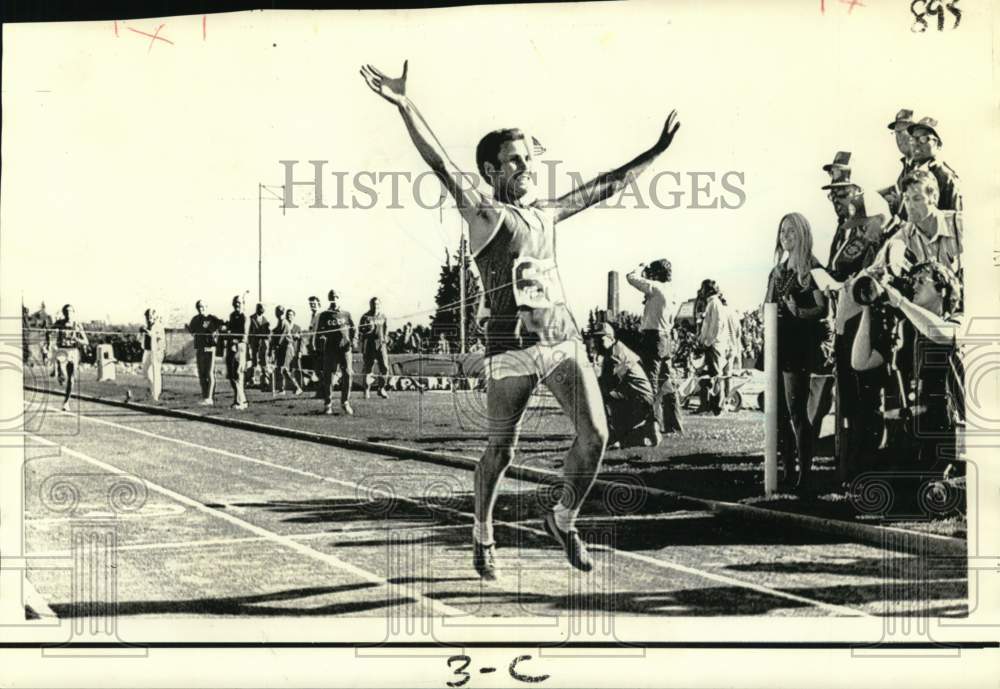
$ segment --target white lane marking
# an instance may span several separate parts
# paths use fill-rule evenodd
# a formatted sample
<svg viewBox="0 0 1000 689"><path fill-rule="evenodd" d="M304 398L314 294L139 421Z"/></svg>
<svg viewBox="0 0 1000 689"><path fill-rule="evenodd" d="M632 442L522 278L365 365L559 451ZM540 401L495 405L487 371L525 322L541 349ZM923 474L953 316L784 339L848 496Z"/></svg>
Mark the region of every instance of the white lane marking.
<svg viewBox="0 0 1000 689"><path fill-rule="evenodd" d="M195 509L220 518L259 536L264 539L283 546L305 556L312 558L367 581L383 585L390 585L386 579L374 573L351 564L331 555L315 550L288 537L280 535L214 508L210 508L189 497L143 478L149 489ZM27 434L51 446L60 447L61 452L89 463L111 473L127 473L118 468L78 451L33 434ZM412 594L422 599L441 615L467 616L466 612L417 593Z"/></svg>
<svg viewBox="0 0 1000 689"><path fill-rule="evenodd" d="M257 543L268 540L264 537L244 537L240 538L227 538L205 539L186 541L156 542L118 546L116 551L146 551L164 549L184 549L206 547L221 545L232 545ZM468 529L467 524L459 525L442 525L422 527L416 526L409 528L389 527L317 532L305 534L290 534L285 537L294 540L316 540L324 537L337 538L344 536L362 536L377 533L382 533L390 529L396 533L408 531L437 531L453 529ZM33 558L45 557L49 558L66 557L71 555L73 551L65 550L57 551L34 551L28 554Z"/></svg>
<svg viewBox="0 0 1000 689"><path fill-rule="evenodd" d="M148 517L160 518L186 515L186 510L182 505L166 504L141 509L135 512L113 513L106 510L96 510L80 513L72 513L73 518L85 519L92 518L113 518L117 520L135 520ZM55 523L65 523L66 516L59 517L25 518L25 524L36 525Z"/></svg>
<svg viewBox="0 0 1000 689"><path fill-rule="evenodd" d="M745 588L769 595L817 607L842 616L861 616L868 617L873 615L865 611L812 599L739 579L675 564L630 551L614 549L616 556L621 556L673 571L680 571L730 585ZM343 486L352 487L356 490L364 487L351 482L324 476L303 470L285 466L235 453L134 428L129 426L90 417L81 414L78 418L136 433L142 435L265 466L279 470L302 475ZM498 520L497 524L524 531L547 536L543 529ZM398 494L395 498L401 501L419 505L419 501ZM452 510L448 511L471 518L473 514Z"/></svg>
<svg viewBox="0 0 1000 689"><path fill-rule="evenodd" d="M59 618L50 607L44 597L40 594L35 586L30 581L26 575L22 579L24 602L27 605L36 613L41 620L51 622Z"/></svg>

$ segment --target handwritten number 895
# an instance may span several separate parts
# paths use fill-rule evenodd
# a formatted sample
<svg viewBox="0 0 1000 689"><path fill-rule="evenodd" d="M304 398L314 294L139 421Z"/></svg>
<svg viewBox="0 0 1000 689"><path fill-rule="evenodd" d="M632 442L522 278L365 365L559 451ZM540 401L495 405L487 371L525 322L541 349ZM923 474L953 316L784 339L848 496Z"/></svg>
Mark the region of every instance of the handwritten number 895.
<svg viewBox="0 0 1000 689"><path fill-rule="evenodd" d="M929 26L925 18L928 14L937 16L937 31L943 31L945 27L945 9L955 17L952 29L957 28L962 18L962 11L957 7L959 0L950 0L946 2L942 0L912 0L910 8L915 21L911 28L912 32L925 32Z"/></svg>

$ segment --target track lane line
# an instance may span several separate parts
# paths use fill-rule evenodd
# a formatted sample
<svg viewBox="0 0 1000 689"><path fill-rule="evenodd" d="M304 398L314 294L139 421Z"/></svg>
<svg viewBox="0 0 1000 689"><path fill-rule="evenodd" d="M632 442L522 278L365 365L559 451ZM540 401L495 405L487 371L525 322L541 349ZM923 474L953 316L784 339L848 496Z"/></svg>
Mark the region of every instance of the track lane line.
<svg viewBox="0 0 1000 689"><path fill-rule="evenodd" d="M271 542L334 567L364 580L382 585L390 586L388 580L374 573L344 561L334 556L321 552L281 535L214 508L207 507L199 501L143 478L149 489L202 512L215 516ZM88 455L32 433L26 434L71 456L94 465L110 473L121 474L129 473ZM438 614L450 616L470 616L467 612L423 595L415 595L431 606Z"/></svg>
<svg viewBox="0 0 1000 689"><path fill-rule="evenodd" d="M154 542L117 546L117 552L136 551L146 551L162 549L178 549L208 547L219 545L236 545L265 542L267 538L260 536L250 536L252 537L205 539L186 541ZM388 527L378 528L354 529L332 532L327 531L305 534L288 534L287 538L298 541L305 540L316 540L324 537L333 538L345 535L368 535L384 532ZM468 527L463 525L442 525L423 527L416 526L412 527L392 528L394 532L419 531L438 531ZM49 558L66 557L72 555L72 550L58 550L56 551L32 551L27 555L34 558L43 557Z"/></svg>
<svg viewBox="0 0 1000 689"><path fill-rule="evenodd" d="M595 550L614 551L616 557L621 556L661 568L701 577L716 582L747 589L764 594L819 608L840 616L867 617L875 616L866 611L817 600L732 577L685 566L634 552L598 546ZM355 489L364 489L359 484L318 474L308 471L273 463L268 461L179 439L84 415L61 411L58 413L84 419L93 423L129 431L141 435L241 460ZM498 521L496 524L550 538L544 530L518 523ZM440 510L472 519L473 514L444 508ZM421 503L405 496L397 495L396 499L416 505Z"/></svg>

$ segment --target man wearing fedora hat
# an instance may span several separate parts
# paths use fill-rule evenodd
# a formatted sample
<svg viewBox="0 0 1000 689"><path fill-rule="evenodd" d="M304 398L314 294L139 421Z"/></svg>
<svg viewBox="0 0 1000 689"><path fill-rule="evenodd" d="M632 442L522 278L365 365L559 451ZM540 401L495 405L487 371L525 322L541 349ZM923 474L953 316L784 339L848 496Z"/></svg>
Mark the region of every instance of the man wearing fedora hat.
<svg viewBox="0 0 1000 689"><path fill-rule="evenodd" d="M937 181L938 191L937 209L944 211L961 211L963 206L958 175L948 164L938 159L942 140L937 130L938 121L931 117L925 117L910 125L907 130L912 139L913 163L912 170L925 170L933 174Z"/></svg>
<svg viewBox="0 0 1000 689"><path fill-rule="evenodd" d="M834 281L835 307L832 348L835 398L837 464L841 479L848 480L855 474L865 457L870 457L877 448L882 431L878 411L881 382L878 372L857 371L851 367L851 348L860 323L861 307L855 302L850 288L852 280L875 260L882 240L886 217L882 214L869 216L866 208L864 191L860 185L851 181L849 168L847 176L823 187L832 203L837 217L837 226L826 270ZM822 405L829 409L828 397ZM824 392L830 392L828 383Z"/></svg>
<svg viewBox="0 0 1000 689"><path fill-rule="evenodd" d="M822 169L830 175L832 183L850 182L851 174L850 162L852 153L848 151L837 151L832 162L824 165Z"/></svg>

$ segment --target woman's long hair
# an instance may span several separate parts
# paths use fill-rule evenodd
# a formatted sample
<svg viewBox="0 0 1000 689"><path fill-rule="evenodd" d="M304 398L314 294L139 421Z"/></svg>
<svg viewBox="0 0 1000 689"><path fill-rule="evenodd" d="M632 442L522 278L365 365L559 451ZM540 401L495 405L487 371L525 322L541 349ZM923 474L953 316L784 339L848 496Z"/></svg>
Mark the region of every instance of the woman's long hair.
<svg viewBox="0 0 1000 689"><path fill-rule="evenodd" d="M788 266L796 272L799 283L804 287L808 286L810 278L810 271L813 266L813 239L810 225L808 221L801 213L791 212L782 217L778 227L774 257L775 266L779 263L784 252L780 241L781 227L787 220L791 221L797 235L798 240L794 249L789 255Z"/></svg>

